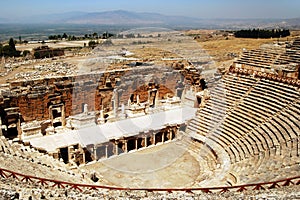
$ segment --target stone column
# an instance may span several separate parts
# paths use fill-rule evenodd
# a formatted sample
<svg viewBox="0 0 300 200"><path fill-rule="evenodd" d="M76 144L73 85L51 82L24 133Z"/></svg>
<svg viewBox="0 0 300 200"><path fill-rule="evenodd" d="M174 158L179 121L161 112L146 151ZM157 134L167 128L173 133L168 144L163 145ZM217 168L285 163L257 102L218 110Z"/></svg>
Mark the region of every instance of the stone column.
<svg viewBox="0 0 300 200"><path fill-rule="evenodd" d="M65 114L65 108L64 103L61 108L61 117L62 121L60 122L62 122L62 126L65 127L66 123Z"/></svg>
<svg viewBox="0 0 300 200"><path fill-rule="evenodd" d="M138 150L138 139L135 139L135 150Z"/></svg>
<svg viewBox="0 0 300 200"><path fill-rule="evenodd" d="M119 154L118 149L118 143L120 142L116 141L115 142L115 153L114 151L115 155L118 155Z"/></svg>
<svg viewBox="0 0 300 200"><path fill-rule="evenodd" d="M152 137L153 139L152 142L154 146L156 144L156 140L155 137L156 133L153 132Z"/></svg>
<svg viewBox="0 0 300 200"><path fill-rule="evenodd" d="M129 97L127 105L130 109L131 103L131 101Z"/></svg>
<svg viewBox="0 0 300 200"><path fill-rule="evenodd" d="M129 152L128 151L128 145L127 140L122 141L124 142L125 149L124 152L125 153Z"/></svg>
<svg viewBox="0 0 300 200"><path fill-rule="evenodd" d="M164 143L164 136L165 134L163 130L162 135L162 143Z"/></svg>
<svg viewBox="0 0 300 200"><path fill-rule="evenodd" d="M123 103L121 106L121 112L124 116L125 112L125 105Z"/></svg>
<svg viewBox="0 0 300 200"><path fill-rule="evenodd" d="M105 122L104 113L102 108L100 111L100 115L97 121L98 121L98 124L104 124Z"/></svg>
<svg viewBox="0 0 300 200"><path fill-rule="evenodd" d="M108 145L105 145L105 157L108 158Z"/></svg>
<svg viewBox="0 0 300 200"><path fill-rule="evenodd" d="M184 87L183 81L179 81L177 84L176 89L176 96L180 98L181 99L182 99Z"/></svg>
<svg viewBox="0 0 300 200"><path fill-rule="evenodd" d="M176 125L178 126L174 128L174 137L175 139L178 135L180 129L180 125Z"/></svg>
<svg viewBox="0 0 300 200"><path fill-rule="evenodd" d="M148 90L148 97L147 101L149 106L150 106L150 102L151 94L151 90Z"/></svg>
<svg viewBox="0 0 300 200"><path fill-rule="evenodd" d="M49 106L48 110L49 116L50 121L51 119L51 124L53 127L53 115L52 110L52 106L53 105Z"/></svg>
<svg viewBox="0 0 300 200"><path fill-rule="evenodd" d="M169 140L170 140L174 139L172 137L172 131L169 129L168 128Z"/></svg>
<svg viewBox="0 0 300 200"><path fill-rule="evenodd" d="M21 117L22 119L21 114L20 112L19 115L17 125L18 136L17 136L21 141L22 137L22 133L21 124ZM0 137L2 134L1 123L0 121ZM0 116L0 120L1 122L1 117Z"/></svg>
<svg viewBox="0 0 300 200"><path fill-rule="evenodd" d="M145 138L145 146L143 147L147 147L147 136L145 136L144 140Z"/></svg>
<svg viewBox="0 0 300 200"><path fill-rule="evenodd" d="M154 103L155 105L154 106L155 108L159 106L159 93L158 88L155 93L155 98Z"/></svg>
<svg viewBox="0 0 300 200"><path fill-rule="evenodd" d="M95 146L94 145L93 150L94 159L97 160L97 147Z"/></svg>
<svg viewBox="0 0 300 200"><path fill-rule="evenodd" d="M84 104L83 113L83 114L88 115L88 104Z"/></svg>
<svg viewBox="0 0 300 200"><path fill-rule="evenodd" d="M72 159L72 155L74 151L74 150L73 146L68 146L68 162L69 164Z"/></svg>
<svg viewBox="0 0 300 200"><path fill-rule="evenodd" d="M118 103L118 93L116 89L114 89L113 92L112 103L113 101L113 112L115 117L117 117Z"/></svg>
<svg viewBox="0 0 300 200"><path fill-rule="evenodd" d="M85 151L83 149L80 151L84 152L82 153L82 157L83 163L80 164L85 164Z"/></svg>
<svg viewBox="0 0 300 200"><path fill-rule="evenodd" d="M126 117L125 108L125 106L122 102L121 107L121 113L120 118L123 119Z"/></svg>

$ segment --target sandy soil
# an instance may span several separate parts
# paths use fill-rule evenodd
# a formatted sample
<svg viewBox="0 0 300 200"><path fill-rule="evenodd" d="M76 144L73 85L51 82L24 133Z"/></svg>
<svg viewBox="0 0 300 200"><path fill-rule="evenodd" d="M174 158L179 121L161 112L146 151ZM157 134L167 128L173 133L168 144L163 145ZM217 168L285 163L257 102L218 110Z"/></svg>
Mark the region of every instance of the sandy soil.
<svg viewBox="0 0 300 200"><path fill-rule="evenodd" d="M102 161L89 165L83 167L83 169L90 171L94 171L102 175L104 179L114 185L126 187L184 187L191 186L201 172L199 162L181 145L177 142L171 142L135 152L124 154Z"/></svg>
<svg viewBox="0 0 300 200"><path fill-rule="evenodd" d="M48 42L44 44L38 43L19 44L16 45L17 50L18 50L22 51L27 50L31 51L33 48L36 48L43 45L46 45L52 48L57 48L74 47L84 47L84 44L85 42L87 46L89 41L90 40L83 40L81 41L58 41L54 43L55 42Z"/></svg>
<svg viewBox="0 0 300 200"><path fill-rule="evenodd" d="M160 32L161 36L157 37L158 33L152 32L153 37L130 38L124 39L112 39L113 45L100 45L93 50L89 48L82 48L84 43L88 44L88 40L78 41L64 41L50 42L45 44L52 48L76 47L65 51L65 56L53 58L50 62L64 62L78 66L79 71L83 69L88 72L93 71L97 71L101 69L107 69L124 68L124 63L128 64L133 60L137 60L145 62L155 62L160 65L162 63L172 62L177 59L197 63L205 69L214 69L220 66L228 67L232 64L233 60L242 54L243 50L248 49L256 49L263 44L277 41L279 39L251 39L235 38L227 33L214 30L192 30L184 32ZM5 83L7 79L12 77L21 72L26 72L33 67L22 64L22 61L14 62L15 67L10 70L7 75L0 77L0 83ZM31 50L43 44L40 43L30 43L15 46L19 50ZM124 56L132 60L105 59L108 57L119 57L125 49L134 55ZM290 40L295 36L299 35L299 31L293 31L291 37L287 38L282 38L281 41ZM4 63L0 63L0 72L5 71ZM32 66L40 64L44 62L36 60ZM195 39L195 36L200 38Z"/></svg>

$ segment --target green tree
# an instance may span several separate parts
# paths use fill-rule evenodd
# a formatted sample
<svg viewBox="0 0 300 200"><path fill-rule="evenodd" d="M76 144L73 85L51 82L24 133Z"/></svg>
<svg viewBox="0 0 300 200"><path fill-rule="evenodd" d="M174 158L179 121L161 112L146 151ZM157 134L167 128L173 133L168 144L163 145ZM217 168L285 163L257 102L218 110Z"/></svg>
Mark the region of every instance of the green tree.
<svg viewBox="0 0 300 200"><path fill-rule="evenodd" d="M30 54L30 51L28 50L24 50L23 53L23 57L25 57Z"/></svg>
<svg viewBox="0 0 300 200"><path fill-rule="evenodd" d="M41 56L40 52L35 52L34 55L35 58L37 59L41 58Z"/></svg>
<svg viewBox="0 0 300 200"><path fill-rule="evenodd" d="M90 42L89 40L88 46L94 48L95 47L97 43L95 41L91 40Z"/></svg>
<svg viewBox="0 0 300 200"><path fill-rule="evenodd" d="M290 35L290 31L288 30L282 29L284 30L276 29L269 30L257 29L252 29L247 30L243 30L237 31L234 33L235 37L244 38L269 38L273 37L274 38L285 37Z"/></svg>
<svg viewBox="0 0 300 200"><path fill-rule="evenodd" d="M62 37L63 38L67 39L68 37L68 36L65 32Z"/></svg>
<svg viewBox="0 0 300 200"><path fill-rule="evenodd" d="M0 56L2 56L2 52L3 46L0 42Z"/></svg>
<svg viewBox="0 0 300 200"><path fill-rule="evenodd" d="M5 45L2 49L2 54L7 57L12 57L13 55L12 51L9 45Z"/></svg>
<svg viewBox="0 0 300 200"><path fill-rule="evenodd" d="M47 38L50 40L57 40L58 38L58 36L56 35L51 35Z"/></svg>
<svg viewBox="0 0 300 200"><path fill-rule="evenodd" d="M13 38L10 38L9 43L9 47L10 47L12 51L16 51L15 44L15 40L14 42Z"/></svg>
<svg viewBox="0 0 300 200"><path fill-rule="evenodd" d="M10 57L16 56L16 57L20 56L20 54L21 52L16 50L15 44L15 40L14 42L13 38L10 38L9 43L8 41L8 45L6 45L3 47L2 48L2 52L1 54L5 56Z"/></svg>

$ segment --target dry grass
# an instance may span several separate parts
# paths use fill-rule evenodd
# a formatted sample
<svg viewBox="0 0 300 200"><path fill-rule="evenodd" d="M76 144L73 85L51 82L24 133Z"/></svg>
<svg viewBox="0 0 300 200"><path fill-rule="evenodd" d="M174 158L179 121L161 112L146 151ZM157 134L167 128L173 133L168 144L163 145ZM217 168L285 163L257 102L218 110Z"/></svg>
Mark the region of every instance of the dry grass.
<svg viewBox="0 0 300 200"><path fill-rule="evenodd" d="M232 60L234 57L230 56L231 52L237 55L237 56L241 55L244 49L250 50L259 48L261 45L269 43L277 42L278 40L277 38L269 39L256 39L240 38L236 38L232 36L225 36L223 32L211 30L191 30L186 32L186 34L191 35L196 35L201 36L197 40L201 47L206 50L209 55L213 57L217 65L221 65L223 62ZM292 40L295 36L296 37L300 35L300 31L292 31L290 37L286 38L281 38L280 41Z"/></svg>
<svg viewBox="0 0 300 200"><path fill-rule="evenodd" d="M179 56L173 53L172 52L157 48L142 48L140 49L134 49L132 52L134 53L133 57L136 57L144 61L157 61L162 59L160 58L175 58Z"/></svg>
<svg viewBox="0 0 300 200"><path fill-rule="evenodd" d="M205 53L212 57L215 62L215 66L229 66L235 57L232 55L240 56L244 49L250 50L259 48L263 44L275 42L279 39L254 39L236 38L232 36L228 36L228 33L214 30L189 30L184 33L192 37L187 40L184 40L180 37L168 35L169 40L163 40L161 37L159 41L155 38L143 38L116 40L114 41L114 45L110 47L106 47L106 51L119 52L121 47L125 47L134 54L132 57L137 58L141 61L146 62L152 62L159 63L163 62L167 64L174 61L162 61L162 58L177 58L182 57L184 58L195 57L199 58L201 50L205 50ZM55 58L55 62L61 61L77 65L87 59L86 55L90 53L91 49L87 48L78 49L66 50L66 56ZM63 41L55 43L47 43L47 45L53 48L76 47L82 47L88 41ZM13 77L16 73L27 72L28 68L21 66L16 68L15 68L6 76L0 78L0 83L5 83L7 78ZM30 50L42 44L23 44L21 45L16 45L18 50ZM300 35L300 31L291 31L291 37L280 39L281 41L292 40L291 39ZM123 68L125 63L118 63L108 68ZM132 45L133 41L151 42L148 44L136 45ZM0 71L4 69L4 63L0 63ZM199 36L197 40L193 40L194 36Z"/></svg>
<svg viewBox="0 0 300 200"><path fill-rule="evenodd" d="M215 61L220 62L230 60L234 58L228 54L233 53L239 56L243 51L243 49L247 49L247 50L259 48L262 44L271 43L277 40L273 39L255 39L237 38L231 37L226 40L227 39L219 39L215 40L203 41L204 42L199 41L199 43L202 47L204 49L208 52L207 53L213 57Z"/></svg>

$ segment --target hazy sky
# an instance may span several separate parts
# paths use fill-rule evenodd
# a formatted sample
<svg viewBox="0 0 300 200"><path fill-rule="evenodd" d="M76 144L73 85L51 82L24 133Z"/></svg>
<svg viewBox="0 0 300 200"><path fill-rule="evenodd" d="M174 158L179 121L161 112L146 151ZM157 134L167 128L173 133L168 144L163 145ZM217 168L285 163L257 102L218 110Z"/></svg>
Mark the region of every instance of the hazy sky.
<svg viewBox="0 0 300 200"><path fill-rule="evenodd" d="M179 15L203 18L287 18L300 17L300 0L249 0L245 1L239 0L147 0L82 0L1 0L0 13L0 17L11 18L16 18L33 15L59 13L74 11L94 12L123 9L124 10L142 12L153 12L171 15Z"/></svg>

